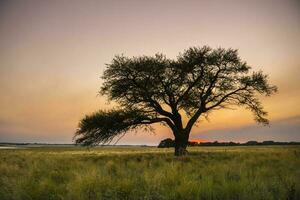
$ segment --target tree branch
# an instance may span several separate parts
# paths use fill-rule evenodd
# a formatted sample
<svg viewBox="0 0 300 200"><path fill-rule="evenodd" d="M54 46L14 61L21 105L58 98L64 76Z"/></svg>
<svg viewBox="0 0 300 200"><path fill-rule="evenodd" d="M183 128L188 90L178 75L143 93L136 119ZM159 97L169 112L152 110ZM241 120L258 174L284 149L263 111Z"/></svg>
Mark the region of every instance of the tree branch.
<svg viewBox="0 0 300 200"><path fill-rule="evenodd" d="M232 95L236 94L238 92L246 89L248 87L246 86L242 88L239 88L225 95L215 104L211 106L206 108L207 111L212 109L218 106L225 101L226 101L226 99Z"/></svg>

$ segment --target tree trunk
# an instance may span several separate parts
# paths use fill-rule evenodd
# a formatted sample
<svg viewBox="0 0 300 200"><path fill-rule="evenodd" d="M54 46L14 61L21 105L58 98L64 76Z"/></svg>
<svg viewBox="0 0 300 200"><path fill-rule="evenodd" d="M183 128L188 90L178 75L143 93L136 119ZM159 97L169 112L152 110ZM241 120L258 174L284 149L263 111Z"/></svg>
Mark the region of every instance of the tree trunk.
<svg viewBox="0 0 300 200"><path fill-rule="evenodd" d="M180 132L178 133L174 133L175 139L175 156L182 156L187 154L189 152L186 149L188 144L188 140L189 134L188 134L184 132Z"/></svg>

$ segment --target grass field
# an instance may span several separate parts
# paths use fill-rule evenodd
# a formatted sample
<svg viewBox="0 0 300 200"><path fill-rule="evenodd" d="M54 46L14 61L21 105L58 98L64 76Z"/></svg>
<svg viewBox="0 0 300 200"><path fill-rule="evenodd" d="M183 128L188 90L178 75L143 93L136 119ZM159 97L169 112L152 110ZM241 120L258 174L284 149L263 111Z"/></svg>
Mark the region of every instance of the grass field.
<svg viewBox="0 0 300 200"><path fill-rule="evenodd" d="M173 149L159 149L152 147L114 147L96 148L89 150L78 147L34 147L26 149L0 149L0 200L27 199L37 199L41 200L52 199L67 199L71 200L88 199L151 199L155 200L164 199L172 199L176 200L185 199L228 199L232 200L237 199L280 199L293 200L300 199L300 146L261 146L257 147L194 147L189 149L190 154L186 157L177 158L173 156Z"/></svg>

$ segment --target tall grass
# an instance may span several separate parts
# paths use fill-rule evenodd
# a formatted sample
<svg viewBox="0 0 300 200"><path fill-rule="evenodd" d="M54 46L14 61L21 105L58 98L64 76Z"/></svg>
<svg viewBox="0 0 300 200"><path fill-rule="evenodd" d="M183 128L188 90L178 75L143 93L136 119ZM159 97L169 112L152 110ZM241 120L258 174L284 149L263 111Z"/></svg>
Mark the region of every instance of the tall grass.
<svg viewBox="0 0 300 200"><path fill-rule="evenodd" d="M282 199L293 200L300 199L300 147L283 147L199 147L191 148L189 157L174 158L172 150L165 150L154 148L98 148L89 150L82 148L34 148L18 150L0 150L0 199L4 200L23 199L68 199L72 200L91 199L156 199L231 199Z"/></svg>

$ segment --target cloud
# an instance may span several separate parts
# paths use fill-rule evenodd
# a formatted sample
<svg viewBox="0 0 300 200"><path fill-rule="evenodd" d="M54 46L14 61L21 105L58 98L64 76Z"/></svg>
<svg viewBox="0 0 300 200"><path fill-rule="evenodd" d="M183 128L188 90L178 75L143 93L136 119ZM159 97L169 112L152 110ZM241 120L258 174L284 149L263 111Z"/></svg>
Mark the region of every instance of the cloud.
<svg viewBox="0 0 300 200"><path fill-rule="evenodd" d="M300 141L300 115L295 116L277 120L272 122L270 126L262 126L254 124L235 128L216 129L202 132L201 131L192 135L191 138L198 138L205 139L211 141L216 141L214 140L223 141L230 141L243 142L251 140L264 141L264 140L287 141Z"/></svg>

